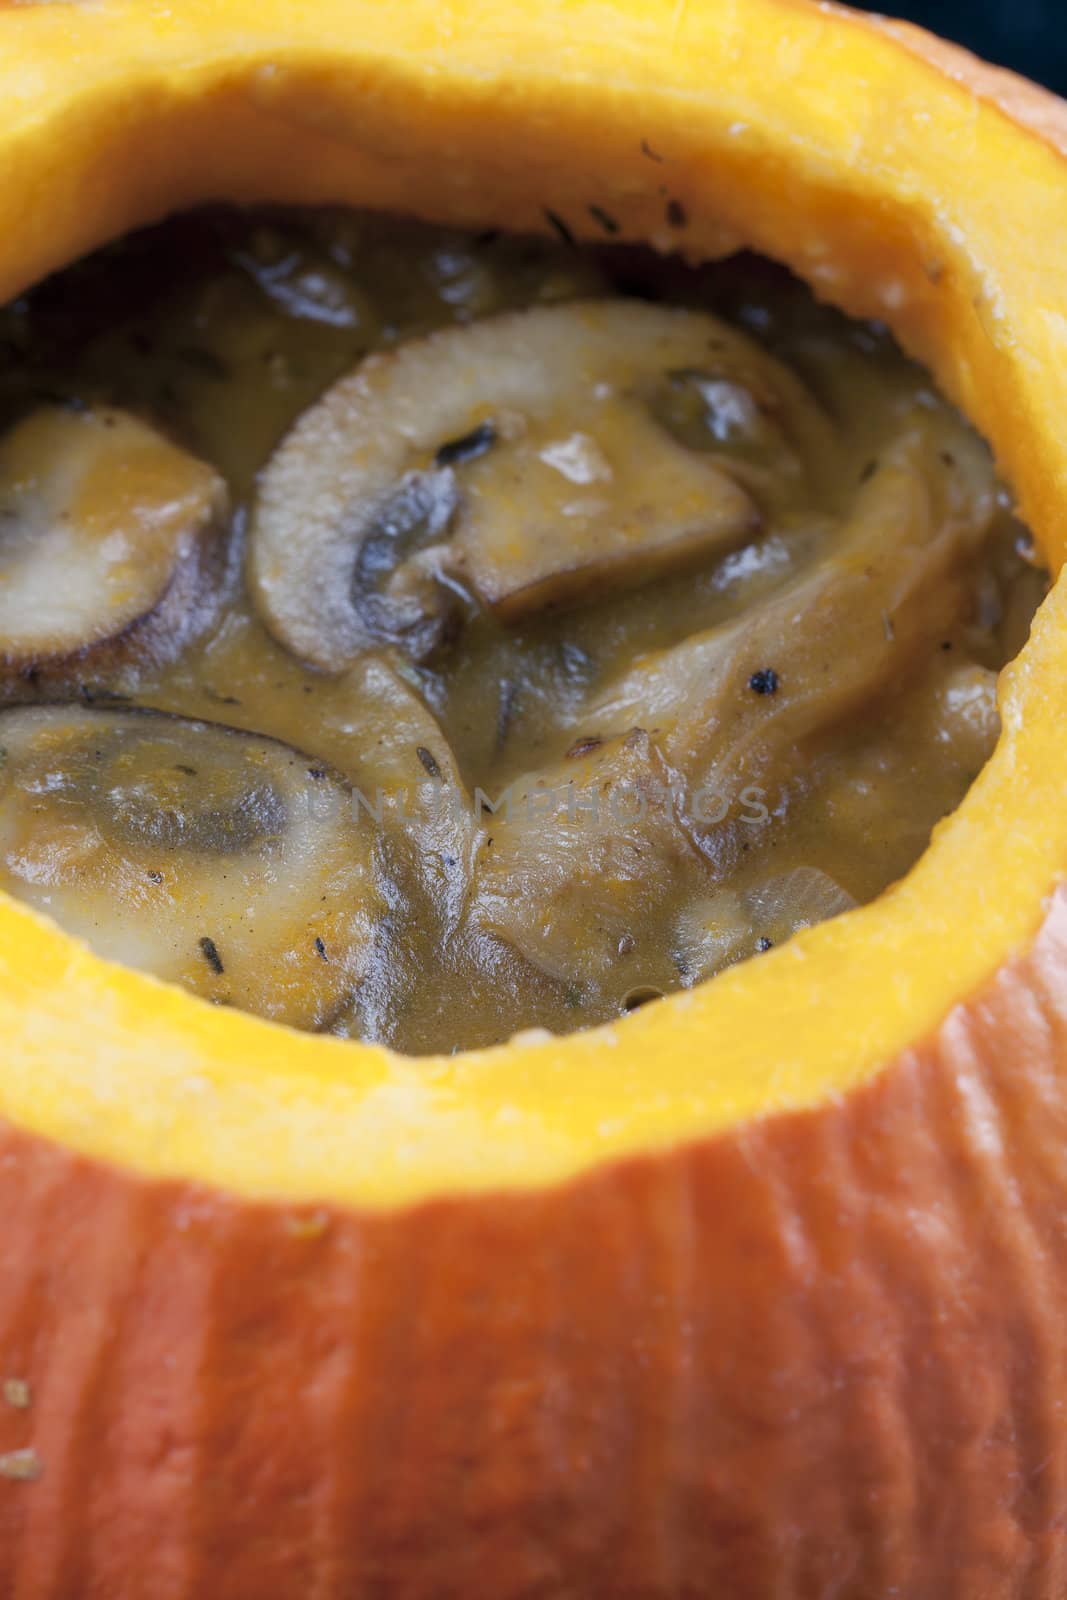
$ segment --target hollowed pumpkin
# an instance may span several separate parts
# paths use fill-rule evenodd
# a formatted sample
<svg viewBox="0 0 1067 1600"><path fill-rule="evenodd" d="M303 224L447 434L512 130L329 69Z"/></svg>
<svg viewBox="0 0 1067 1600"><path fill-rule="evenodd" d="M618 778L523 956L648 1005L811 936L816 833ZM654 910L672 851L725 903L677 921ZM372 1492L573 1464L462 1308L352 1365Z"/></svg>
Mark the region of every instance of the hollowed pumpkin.
<svg viewBox="0 0 1067 1600"><path fill-rule="evenodd" d="M1067 1593L1067 892L1067 742L1061 733L1067 598L1058 584L1002 691L1003 734L994 759L908 879L873 905L703 986L587 1034L417 1062L224 1013L98 959L24 908L0 906L0 1592L27 1600L468 1596L1033 1597ZM353 202L466 225L595 233L598 206L630 237L706 257L745 243L785 262L851 313L883 318L987 435L1054 572L1066 549L1067 111L1049 97L910 30L804 0L569 0L534 7L479 0L317 0L102 0L0 7L0 295L11 295L88 248L164 212L208 199Z"/></svg>

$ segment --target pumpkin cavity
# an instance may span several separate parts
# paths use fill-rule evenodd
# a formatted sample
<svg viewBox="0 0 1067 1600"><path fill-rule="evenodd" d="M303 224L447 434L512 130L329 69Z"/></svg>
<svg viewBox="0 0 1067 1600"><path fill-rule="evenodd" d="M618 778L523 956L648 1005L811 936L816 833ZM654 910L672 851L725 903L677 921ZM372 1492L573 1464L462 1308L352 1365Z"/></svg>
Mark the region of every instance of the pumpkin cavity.
<svg viewBox="0 0 1067 1600"><path fill-rule="evenodd" d="M1019 649L1044 582L983 444L883 333L819 308L794 280L751 257L697 269L616 243L565 246L343 213L215 213L172 222L0 310L0 341L20 357L1 371L0 532L0 883L98 949L219 1004L416 1053L487 1045L535 1025L559 1032L623 1016L755 956L781 971L805 951L780 949L811 924L871 899L912 866L941 818L958 805L998 738L997 671Z"/></svg>

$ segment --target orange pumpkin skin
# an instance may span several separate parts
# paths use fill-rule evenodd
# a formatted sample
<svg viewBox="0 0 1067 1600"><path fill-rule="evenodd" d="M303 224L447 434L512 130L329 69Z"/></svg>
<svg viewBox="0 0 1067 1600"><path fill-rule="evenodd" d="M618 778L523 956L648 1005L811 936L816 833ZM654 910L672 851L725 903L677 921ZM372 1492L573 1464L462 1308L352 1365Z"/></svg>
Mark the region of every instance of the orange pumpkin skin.
<svg viewBox="0 0 1067 1600"><path fill-rule="evenodd" d="M610 1600L1062 1600L1067 1591L1067 1235L1067 891L1054 888L1067 854L1044 876L1030 928L909 1047L887 1052L856 1082L704 1132L586 1160L569 1176L499 1186L426 1181L426 1197L359 1205L285 1178L279 1152L277 1190L186 1175L160 1118L160 1160L95 1144L91 1119L52 1117L62 1142L4 1095L25 1062L47 1076L64 1041L51 1028L47 982L73 1007L99 995L103 1020L79 1015L86 1069L104 1123L113 1082L98 1070L137 1019L144 1075L152 1080L180 1022L194 1063L223 1028L250 1082L274 1068L267 1035L96 968L0 906L0 1104L15 1108L0 1129L0 1600L443 1600ZM944 376L987 426L998 417L983 380L1011 371L996 393L1005 419L993 432L1040 532L1051 540L1057 485L1047 481L1048 416L1027 413L1023 361L997 366L1012 345L976 289L972 307L992 332ZM59 242L36 215L23 256L37 271L152 211L151 174L165 158L149 140L143 172L92 215L71 204L78 162L53 174ZM1051 148L1067 149L1066 115L1058 103L905 29L893 30L901 62L916 49L974 87L973 117L1011 115ZM911 276L900 332L932 360L954 264ZM687 1042L667 1005L624 1025L664 1079ZM749 19L797 16L804 30L883 30L804 0L747 0ZM222 191L291 194L304 181L293 166L271 173L283 146L275 137ZM0 24L76 38L93 23L62 6L0 13ZM616 0L623 45L649 20L683 30L685 7ZM559 1046L576 1082L603 1053L605 1097L625 1054L594 1041ZM46 174L28 135L8 141L0 114L0 172ZM909 219L884 206L871 228L907 267ZM205 21L203 50L184 55L165 114L184 127L186 79L212 51ZM861 234L839 297L868 312ZM224 0L254 34L257 13L283 14L286 0ZM758 242L787 256L789 224L769 209ZM164 205L207 197L203 170L168 187ZM787 949L761 962L753 984L789 980ZM839 192L806 174L832 234ZM720 1037L692 1011L713 1077ZM217 107L220 130L247 128L236 100ZM115 152L131 155L119 114L104 126ZM320 135L317 104L298 126L309 150ZM724 29L737 23L730 0L705 0ZM383 165L399 159L395 124L382 137ZM142 1L160 35L173 8ZM312 1077L311 1041L286 1046ZM467 1L438 10L446 36ZM954 328L968 314L964 293L949 306ZM605 72L605 126L618 80ZM322 112L323 161L335 134ZM153 113L123 100L133 124ZM76 157L80 109L68 119Z"/></svg>
<svg viewBox="0 0 1067 1600"><path fill-rule="evenodd" d="M1031 951L868 1086L831 1108L767 1121L680 1151L621 1164L538 1194L444 1200L383 1217L255 1205L186 1184L139 1181L10 1130L0 1146L4 1366L31 1381L31 1408L0 1414L0 1449L24 1444L30 1418L42 1476L0 1495L0 1592L27 1600L152 1596L154 1600L255 1600L302 1595L520 1600L533 1596L821 1596L931 1600L1060 1597L1067 1591L1067 1439L1065 1401L1067 1110L1057 1074L1067 1045L1067 893L1058 894Z"/></svg>

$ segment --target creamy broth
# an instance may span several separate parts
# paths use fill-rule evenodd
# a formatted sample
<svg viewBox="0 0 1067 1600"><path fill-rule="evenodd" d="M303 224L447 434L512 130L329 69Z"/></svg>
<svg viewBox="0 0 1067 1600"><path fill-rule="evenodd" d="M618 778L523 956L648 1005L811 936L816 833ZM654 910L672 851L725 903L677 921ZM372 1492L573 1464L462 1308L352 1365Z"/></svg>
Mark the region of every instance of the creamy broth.
<svg viewBox="0 0 1067 1600"><path fill-rule="evenodd" d="M987 760L997 736L996 672L1021 646L1046 583L982 445L880 328L847 322L780 270L750 256L697 269L638 250L455 233L377 216L214 212L176 220L114 246L43 285L0 315L0 646L8 661L0 726L0 882L109 955L182 983L211 1001L417 1053L480 1046L534 1025L565 1032L618 1014L776 946L802 927L872 898L908 870ZM109 538L118 554L97 585L99 552ZM387 358L346 379L372 352Z"/></svg>

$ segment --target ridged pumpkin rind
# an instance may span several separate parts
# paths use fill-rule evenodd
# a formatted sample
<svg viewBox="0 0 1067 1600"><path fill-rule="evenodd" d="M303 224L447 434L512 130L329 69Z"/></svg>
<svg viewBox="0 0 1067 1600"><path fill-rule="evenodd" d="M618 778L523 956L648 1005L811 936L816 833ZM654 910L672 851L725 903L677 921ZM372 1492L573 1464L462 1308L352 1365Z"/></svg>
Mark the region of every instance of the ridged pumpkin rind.
<svg viewBox="0 0 1067 1600"><path fill-rule="evenodd" d="M0 1401L0 1593L22 1600L287 1600L291 1596L671 1596L849 1600L1060 1600L1067 1588L1067 1376L1064 1372L1067 1000L1067 827L1037 811L1059 776L1053 696L1067 625L1057 593L1005 699L1008 728L993 768L896 898L696 996L544 1053L515 1048L424 1071L442 1105L476 1096L482 1071L513 1084L514 1119L442 1117L462 1154L398 1140L428 1109L413 1076L380 1052L337 1053L114 973L12 907L0 919L9 1058L0 1071L0 1378L28 1383L29 1405ZM403 7L359 57L360 7L312 7L323 43L285 0L133 7L104 1L100 8L34 7L0 15L9 93L0 124L0 178L24 231L0 256L6 291L159 210L212 197L362 200L470 222L536 225L546 205L575 224L585 181L615 175L627 235L660 237L663 201L682 185L696 255L746 240L788 260L852 311L883 314L986 429L1058 568L1057 510L1067 479L1057 361L1067 335L1056 223L1067 211L1058 103L907 33L797 0L542 7L534 17L472 5ZM340 1097L394 1096L342 1155L289 1149L324 1083ZM924 115L926 91L941 120L911 194L893 162L891 119ZM705 1098L732 1046L712 1028L757 1010L754 1089L729 1073L716 1109ZM836 1000L860 941L901 959L880 984ZM676 168L630 190L623 129ZM692 52L734 51L739 86L718 77L699 99ZM765 103L766 125L720 138L734 95ZM49 983L100 1004L62 1032ZM937 871L982 860L988 846L989 884L939 883ZM911 928L922 968L943 940L946 977L911 969L900 941ZM618 1079L640 1105L616 1138ZM172 1082L184 1073L193 1105L183 1133ZM802 1035L786 1027L808 993L814 1017ZM1014 881L1003 836L1022 817ZM891 183L870 166L880 129ZM1026 216L1031 235L1008 251L1005 238ZM140 1096L114 1063L142 1066ZM769 51L758 81L749 33ZM233 1102L227 1070L254 1086ZM290 1098L261 1113L278 1080ZM969 87L941 95L944 71Z"/></svg>
<svg viewBox="0 0 1067 1600"><path fill-rule="evenodd" d="M939 1033L846 1100L528 1195L449 1199L382 1216L259 1205L189 1185L139 1181L12 1130L0 1142L4 1290L0 1319L4 1371L30 1381L31 1407L0 1412L0 1449L35 1448L42 1470L36 1482L0 1484L0 1591L22 1600L288 1600L295 1596L524 1600L531 1596L833 1597L837 1600L1059 1600L1067 1588L1067 1432L1064 1428L1067 1123L1060 1068L1067 1045L1067 896L1059 895L1031 952L946 1021Z"/></svg>

